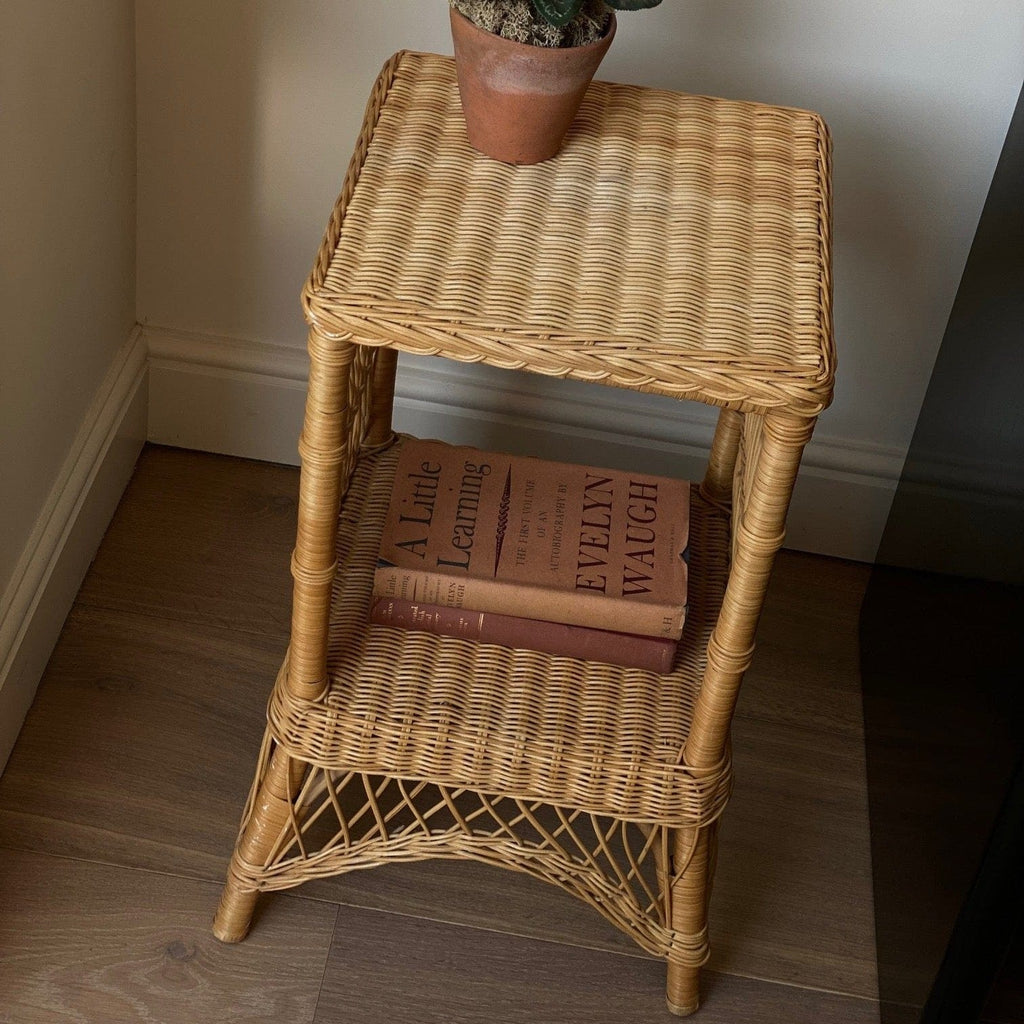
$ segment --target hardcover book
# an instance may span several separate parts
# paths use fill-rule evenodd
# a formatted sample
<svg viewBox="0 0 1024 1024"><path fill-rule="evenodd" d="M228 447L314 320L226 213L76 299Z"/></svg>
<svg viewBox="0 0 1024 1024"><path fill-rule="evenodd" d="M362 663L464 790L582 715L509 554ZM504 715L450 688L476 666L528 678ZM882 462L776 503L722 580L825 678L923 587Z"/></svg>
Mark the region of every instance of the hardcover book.
<svg viewBox="0 0 1024 1024"><path fill-rule="evenodd" d="M674 640L680 639L685 615L689 521L689 482L630 471L607 470L410 439L400 451L391 501L386 515L372 595L423 604L460 608Z"/></svg>
<svg viewBox="0 0 1024 1024"><path fill-rule="evenodd" d="M373 598L369 620L376 624L427 632L439 635L497 644L513 648L525 648L578 659L600 661L663 674L671 671L678 645L677 640L623 633L488 612L417 603L396 598Z"/></svg>

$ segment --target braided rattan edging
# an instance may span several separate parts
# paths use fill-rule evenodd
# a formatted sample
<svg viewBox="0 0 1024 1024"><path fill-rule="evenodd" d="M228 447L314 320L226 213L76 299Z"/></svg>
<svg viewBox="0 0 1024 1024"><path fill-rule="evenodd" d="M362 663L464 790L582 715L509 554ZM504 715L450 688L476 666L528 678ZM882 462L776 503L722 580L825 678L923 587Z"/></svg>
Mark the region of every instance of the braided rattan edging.
<svg viewBox="0 0 1024 1024"><path fill-rule="evenodd" d="M405 55L405 51L399 51L386 61L375 82L367 103L362 127L349 163L341 191L332 210L324 236L315 258L310 277L302 293L303 308L312 323L308 302L322 286L339 239L345 213L353 194L370 145L380 112L393 82L396 71Z"/></svg>

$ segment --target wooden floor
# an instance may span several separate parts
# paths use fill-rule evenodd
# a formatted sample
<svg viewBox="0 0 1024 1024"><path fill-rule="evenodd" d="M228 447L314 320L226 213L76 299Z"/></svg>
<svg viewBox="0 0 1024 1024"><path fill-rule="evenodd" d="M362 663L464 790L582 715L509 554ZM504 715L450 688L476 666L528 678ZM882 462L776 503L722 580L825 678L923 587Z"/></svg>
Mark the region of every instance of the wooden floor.
<svg viewBox="0 0 1024 1024"><path fill-rule="evenodd" d="M170 449L148 448L69 617L0 788L0 1022L144 1022L310 1022L665 1022L664 969L582 904L534 879L473 864L429 862L359 872L263 898L251 936L237 947L218 944L209 928L261 737L266 699L287 641L297 470ZM859 1024L878 1021L867 809L857 657L857 614L868 575L864 566L784 551L780 556L734 726L735 794L724 818L711 922L712 959L705 978L701 1024Z"/></svg>

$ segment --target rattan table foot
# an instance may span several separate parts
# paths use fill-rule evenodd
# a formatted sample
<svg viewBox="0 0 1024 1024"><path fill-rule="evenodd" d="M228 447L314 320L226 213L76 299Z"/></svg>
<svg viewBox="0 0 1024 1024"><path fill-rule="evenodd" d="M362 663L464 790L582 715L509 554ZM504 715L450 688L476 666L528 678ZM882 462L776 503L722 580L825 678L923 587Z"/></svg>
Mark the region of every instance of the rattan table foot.
<svg viewBox="0 0 1024 1024"><path fill-rule="evenodd" d="M231 879L225 887L213 923L213 934L220 941L226 943L238 943L245 939L249 931L259 892L242 890L235 880Z"/></svg>
<svg viewBox="0 0 1024 1024"><path fill-rule="evenodd" d="M286 825L295 821L294 799L306 770L303 764L291 758L278 748L272 748L266 737L255 781L243 820L243 826L230 862L225 885L214 921L214 935L223 942L238 942L244 939L249 930L265 863L272 854L276 842Z"/></svg>
<svg viewBox="0 0 1024 1024"><path fill-rule="evenodd" d="M689 1016L695 1013L699 1007L699 1001L695 1000L691 1003L683 1005L676 1004L670 999L666 997L666 1004L668 1009L672 1014L682 1017Z"/></svg>

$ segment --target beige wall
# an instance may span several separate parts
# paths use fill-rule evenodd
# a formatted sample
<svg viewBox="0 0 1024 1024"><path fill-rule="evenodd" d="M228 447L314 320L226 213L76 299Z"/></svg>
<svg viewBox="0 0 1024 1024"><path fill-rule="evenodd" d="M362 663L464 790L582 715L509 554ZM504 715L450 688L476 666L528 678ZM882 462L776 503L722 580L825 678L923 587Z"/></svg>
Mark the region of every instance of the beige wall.
<svg viewBox="0 0 1024 1024"><path fill-rule="evenodd" d="M0 6L0 594L5 588L97 389L134 325L135 180L134 21L132 0L5 0Z"/></svg>
<svg viewBox="0 0 1024 1024"><path fill-rule="evenodd" d="M828 118L835 136L836 325L841 361L837 400L818 430L841 452L849 445L852 465L879 453L892 463L906 449L1021 81L1024 49L1024 10L1018 0L906 0L888 4L872 0L668 0L655 11L622 15L618 37L600 73L604 78L815 108ZM300 0L141 0L137 3L139 74L139 209L138 314L145 323L300 347L305 337L297 297L347 162L370 84L382 61L398 47L450 52L445 0L392 0L378 4Z"/></svg>

